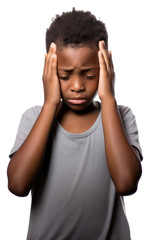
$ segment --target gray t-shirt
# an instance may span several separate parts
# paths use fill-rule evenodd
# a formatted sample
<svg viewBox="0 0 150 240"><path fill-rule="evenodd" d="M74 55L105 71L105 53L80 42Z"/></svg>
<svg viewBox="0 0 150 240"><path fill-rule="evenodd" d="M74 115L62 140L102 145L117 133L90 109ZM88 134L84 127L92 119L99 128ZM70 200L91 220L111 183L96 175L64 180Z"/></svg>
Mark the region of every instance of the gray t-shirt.
<svg viewBox="0 0 150 240"><path fill-rule="evenodd" d="M32 203L27 240L130 240L130 232L128 223L124 209L123 198L117 194L109 173L106 160L103 131L101 116L101 108L97 119L90 129L80 134L73 134L66 131L59 123L55 117L50 135L41 170L32 190ZM118 105L118 107L127 138L131 145L135 146L140 152L139 158L142 160L142 154L138 138L138 132L135 118L130 108L124 106ZM41 106L36 106L26 111L23 115L20 123L14 147L11 151L10 155L14 153L19 148L26 138L35 122L41 110Z"/></svg>

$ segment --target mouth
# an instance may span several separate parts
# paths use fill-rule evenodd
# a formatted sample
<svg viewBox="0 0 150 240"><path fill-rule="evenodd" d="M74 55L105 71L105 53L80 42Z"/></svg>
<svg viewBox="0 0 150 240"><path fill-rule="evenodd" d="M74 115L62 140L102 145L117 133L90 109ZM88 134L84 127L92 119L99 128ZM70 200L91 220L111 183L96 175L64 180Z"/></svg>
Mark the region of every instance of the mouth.
<svg viewBox="0 0 150 240"><path fill-rule="evenodd" d="M77 104L75 105L79 104L82 104L86 102L86 99L69 99L68 102L72 104Z"/></svg>

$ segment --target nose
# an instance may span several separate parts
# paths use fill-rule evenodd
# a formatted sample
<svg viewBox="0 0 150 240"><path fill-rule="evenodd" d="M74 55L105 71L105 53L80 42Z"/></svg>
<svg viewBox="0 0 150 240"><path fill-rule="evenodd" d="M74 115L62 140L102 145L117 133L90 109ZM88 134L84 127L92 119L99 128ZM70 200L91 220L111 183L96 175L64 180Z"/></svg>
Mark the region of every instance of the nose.
<svg viewBox="0 0 150 240"><path fill-rule="evenodd" d="M85 90L85 86L83 81L81 81L83 80L78 77L74 77L76 78L72 79L71 90L71 91L76 92L84 91Z"/></svg>

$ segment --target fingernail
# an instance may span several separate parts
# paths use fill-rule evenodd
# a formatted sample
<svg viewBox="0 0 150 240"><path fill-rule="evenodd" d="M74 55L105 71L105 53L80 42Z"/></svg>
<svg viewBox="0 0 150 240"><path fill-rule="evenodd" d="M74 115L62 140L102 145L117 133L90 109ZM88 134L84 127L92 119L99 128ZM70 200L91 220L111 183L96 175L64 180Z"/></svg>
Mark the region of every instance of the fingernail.
<svg viewBox="0 0 150 240"><path fill-rule="evenodd" d="M103 42L103 46L105 46L105 41L103 39L102 44Z"/></svg>
<svg viewBox="0 0 150 240"><path fill-rule="evenodd" d="M54 43L51 43L51 48L54 48Z"/></svg>

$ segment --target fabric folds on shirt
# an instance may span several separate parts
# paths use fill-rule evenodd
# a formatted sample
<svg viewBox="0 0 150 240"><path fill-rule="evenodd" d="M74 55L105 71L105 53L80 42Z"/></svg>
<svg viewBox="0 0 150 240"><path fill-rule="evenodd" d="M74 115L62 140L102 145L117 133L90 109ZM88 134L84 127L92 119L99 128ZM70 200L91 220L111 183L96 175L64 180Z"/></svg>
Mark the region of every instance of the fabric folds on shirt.
<svg viewBox="0 0 150 240"><path fill-rule="evenodd" d="M124 209L123 198L116 193L115 187L110 177L107 165L106 159L103 130L101 115L101 107L99 114L91 128L84 132L79 134L73 134L66 131L55 118L53 123L43 161L41 170L32 190L32 202L27 240L116 240L130 240L130 231L129 226ZM130 144L138 149L142 161L142 152L139 142L138 131L135 118L130 108L120 105L118 107L119 111L127 138ZM41 110L41 106L36 106L26 111L23 115L20 123L14 147L11 152L10 156L19 148L26 138L33 126Z"/></svg>

